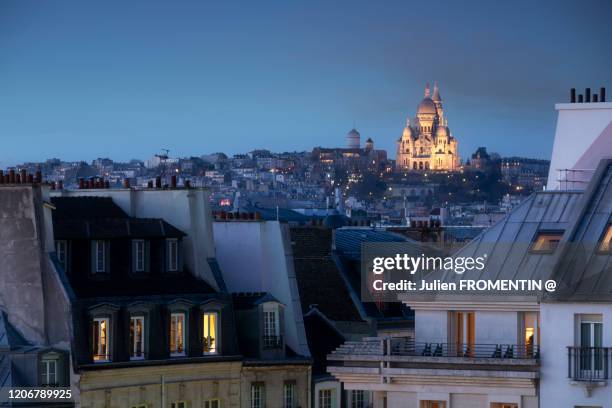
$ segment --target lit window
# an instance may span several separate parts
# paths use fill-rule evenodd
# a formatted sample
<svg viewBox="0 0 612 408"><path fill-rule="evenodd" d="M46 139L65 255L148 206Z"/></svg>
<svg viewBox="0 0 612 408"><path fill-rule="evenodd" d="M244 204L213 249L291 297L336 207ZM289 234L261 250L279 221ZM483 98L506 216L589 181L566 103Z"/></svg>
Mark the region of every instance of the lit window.
<svg viewBox="0 0 612 408"><path fill-rule="evenodd" d="M178 271L178 239L167 239L167 257L168 261L167 263L168 271Z"/></svg>
<svg viewBox="0 0 612 408"><path fill-rule="evenodd" d="M95 318L93 321L93 360L96 362L110 361L109 343L110 345L110 333L109 318Z"/></svg>
<svg viewBox="0 0 612 408"><path fill-rule="evenodd" d="M538 232L535 239L532 244L531 249L532 252L543 253L550 253L554 252L558 245L563 235L563 231L548 231L544 232Z"/></svg>
<svg viewBox="0 0 612 408"><path fill-rule="evenodd" d="M204 354L213 354L217 353L217 345L216 341L217 337L217 313L203 313L203 350Z"/></svg>
<svg viewBox="0 0 612 408"><path fill-rule="evenodd" d="M210 400L206 400L204 403L204 408L220 408L220 400L218 399L212 399Z"/></svg>
<svg viewBox="0 0 612 408"><path fill-rule="evenodd" d="M170 352L171 356L185 356L185 313L172 313L171 316L170 341Z"/></svg>
<svg viewBox="0 0 612 408"><path fill-rule="evenodd" d="M276 348L281 347L279 314L278 305L266 303L263 307L264 329L264 344L264 348Z"/></svg>
<svg viewBox="0 0 612 408"><path fill-rule="evenodd" d="M420 406L422 408L446 408L446 402L444 401L421 401Z"/></svg>
<svg viewBox="0 0 612 408"><path fill-rule="evenodd" d="M334 389L321 389L318 396L319 408L333 408L335 407L334 394Z"/></svg>
<svg viewBox="0 0 612 408"><path fill-rule="evenodd" d="M362 390L351 390L351 408L364 408L365 406L364 391Z"/></svg>
<svg viewBox="0 0 612 408"><path fill-rule="evenodd" d="M58 371L59 361L59 356L55 353L50 353L43 356L41 360L41 386L55 386L59 385Z"/></svg>
<svg viewBox="0 0 612 408"><path fill-rule="evenodd" d="M286 408L293 408L296 406L295 401L295 383L293 382L286 382L284 383L283 392L283 399L284 403L283 407Z"/></svg>
<svg viewBox="0 0 612 408"><path fill-rule="evenodd" d="M250 408L265 408L265 387L263 383L251 383L251 401Z"/></svg>
<svg viewBox="0 0 612 408"><path fill-rule="evenodd" d="M522 315L522 338L519 339L520 344L524 345L525 349L523 350L526 356L529 356L537 353L537 348L539 344L539 314L536 312L523 312Z"/></svg>
<svg viewBox="0 0 612 408"><path fill-rule="evenodd" d="M67 265L67 241L63 240L59 240L57 241L56 242L56 252L58 260L62 265L65 269Z"/></svg>
<svg viewBox="0 0 612 408"><path fill-rule="evenodd" d="M132 316L130 323L130 358L134 360L137 359L144 359L145 357L144 353L145 341L144 337L145 333L144 320L144 316Z"/></svg>
<svg viewBox="0 0 612 408"><path fill-rule="evenodd" d="M145 272L145 240L133 240L133 245L134 267L134 272Z"/></svg>
<svg viewBox="0 0 612 408"><path fill-rule="evenodd" d="M605 231L600 243L598 247L598 252L607 253L611 253L612 251L612 224L608 224Z"/></svg>
<svg viewBox="0 0 612 408"><path fill-rule="evenodd" d="M102 240L94 241L94 272L99 273L103 273L108 272L106 266L106 242Z"/></svg>
<svg viewBox="0 0 612 408"><path fill-rule="evenodd" d="M187 408L188 406L187 401L176 401L171 403L171 408Z"/></svg>

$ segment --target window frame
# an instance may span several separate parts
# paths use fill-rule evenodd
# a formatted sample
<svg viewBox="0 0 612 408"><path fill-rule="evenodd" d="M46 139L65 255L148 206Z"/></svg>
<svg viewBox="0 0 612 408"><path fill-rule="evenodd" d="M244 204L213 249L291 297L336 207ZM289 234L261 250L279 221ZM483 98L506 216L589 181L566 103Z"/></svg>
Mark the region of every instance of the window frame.
<svg viewBox="0 0 612 408"><path fill-rule="evenodd" d="M146 336L147 338L146 316L142 314L134 314L130 316L130 361L138 360L142 360L146 359ZM134 336L136 332L134 325L135 321L141 321L141 333L140 337L141 349L141 356L135 356L136 350L136 345L134 342Z"/></svg>
<svg viewBox="0 0 612 408"><path fill-rule="evenodd" d="M294 408L297 406L296 401L297 400L296 395L296 381L285 381L283 385L283 408Z"/></svg>
<svg viewBox="0 0 612 408"><path fill-rule="evenodd" d="M598 240L596 252L597 254L608 255L612 254L612 222L608 222L601 235L600 239ZM605 243L607 243L607 248L603 248Z"/></svg>
<svg viewBox="0 0 612 408"><path fill-rule="evenodd" d="M529 252L535 254L553 254L556 250L561 242L565 231L563 230L538 230L535 234L529 248ZM537 248L540 238L544 237L549 237L546 241L548 243L552 241L557 241L553 248L550 248L550 244L547 248ZM550 237L554 237L558 236L559 240L551 240Z"/></svg>
<svg viewBox="0 0 612 408"><path fill-rule="evenodd" d="M211 398L213 399L208 399L204 401L204 405L203 403L204 408L220 408L221 406L221 399L219 398ZM213 407L213 404L215 404L217 405Z"/></svg>
<svg viewBox="0 0 612 408"><path fill-rule="evenodd" d="M40 356L40 377L41 386L46 387L56 387L60 385L60 361L61 357L58 353L52 352L50 353L45 353ZM53 374L54 380L53 382L49 381L51 364L49 363L53 363ZM44 381L45 377L47 381Z"/></svg>
<svg viewBox="0 0 612 408"><path fill-rule="evenodd" d="M261 382L252 382L250 390L250 405L249 403L250 408L265 408L266 405L265 400L265 383ZM257 392L257 402L256 404L255 395Z"/></svg>
<svg viewBox="0 0 612 408"><path fill-rule="evenodd" d="M166 238L166 270L169 272L177 272L180 270L179 263L179 240L176 238ZM172 248L173 244L175 248L175 252L173 256L172 252ZM174 265L172 264L174 260Z"/></svg>
<svg viewBox="0 0 612 408"><path fill-rule="evenodd" d="M177 400L172 402L171 403L171 408L187 408L188 406L188 401L186 400Z"/></svg>
<svg viewBox="0 0 612 408"><path fill-rule="evenodd" d="M92 258L91 267L91 274L101 276L110 274L110 242L105 240L99 239L92 239L91 242L91 254ZM102 251L100 251L100 246L102 247Z"/></svg>
<svg viewBox="0 0 612 408"><path fill-rule="evenodd" d="M202 313L202 351L203 355L214 355L219 354L219 323L220 315L219 311L204 310ZM214 317L214 330L213 337L210 336L210 329L207 337L205 332L211 327L210 322L210 317ZM212 345L208 351L206 345L211 339L213 340Z"/></svg>
<svg viewBox="0 0 612 408"><path fill-rule="evenodd" d="M318 390L317 401L317 408L335 408L335 388L322 388ZM329 398L324 394L329 393ZM327 405L327 401L330 403Z"/></svg>
<svg viewBox="0 0 612 408"><path fill-rule="evenodd" d="M93 333L92 344L93 359L94 363L103 363L112 361L111 354L111 344L112 340L111 329L111 321L112 321L110 316L94 316L92 319L92 329ZM106 329L105 338L105 354L101 354L97 353L100 348L99 344L101 322L105 322ZM97 337L96 334L96 323L98 323L97 329ZM100 356L104 356L106 358L96 358ZM98 345L96 345L96 339L98 339Z"/></svg>
<svg viewBox="0 0 612 408"><path fill-rule="evenodd" d="M169 338L170 341L168 342L170 357L182 357L187 356L187 330L188 314L186 311L178 310L176 311L172 311L170 315ZM182 340L183 352L174 352L172 349L172 338L173 340L172 331L172 326L173 320L175 316L182 316ZM175 337L174 339L175 343L178 338L176 335L179 331L175 330Z"/></svg>
<svg viewBox="0 0 612 408"><path fill-rule="evenodd" d="M143 239L133 239L132 242L133 269L133 273L145 273L147 270L147 266L146 257L147 253L146 248L146 241ZM139 245L143 246L142 247L140 252L139 247ZM139 261L142 264L139 267ZM141 256L140 260L139 251Z"/></svg>

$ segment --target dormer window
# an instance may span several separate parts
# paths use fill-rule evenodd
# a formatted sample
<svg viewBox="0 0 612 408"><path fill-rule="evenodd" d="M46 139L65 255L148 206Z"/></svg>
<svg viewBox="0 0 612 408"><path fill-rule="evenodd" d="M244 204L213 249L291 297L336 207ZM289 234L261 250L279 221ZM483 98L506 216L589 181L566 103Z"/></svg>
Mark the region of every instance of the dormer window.
<svg viewBox="0 0 612 408"><path fill-rule="evenodd" d="M145 359L145 316L132 316L130 319L130 359L134 360Z"/></svg>
<svg viewBox="0 0 612 408"><path fill-rule="evenodd" d="M218 317L217 313L205 312L203 315L203 354L216 354L218 350L217 344L218 322Z"/></svg>
<svg viewBox="0 0 612 408"><path fill-rule="evenodd" d="M145 273L148 269L148 246L146 241L142 239L136 239L132 241L132 268L134 273Z"/></svg>
<svg viewBox="0 0 612 408"><path fill-rule="evenodd" d="M96 240L92 242L92 272L98 274L109 273L109 251L110 247L108 242L103 240Z"/></svg>
<svg viewBox="0 0 612 408"><path fill-rule="evenodd" d="M560 230L554 231L538 231L538 232L530 248L531 252L538 253L553 253L557 247L562 238L564 231Z"/></svg>
<svg viewBox="0 0 612 408"><path fill-rule="evenodd" d="M110 361L110 328L109 324L111 319L104 317L102 318L93 318L93 358L94 362L103 362Z"/></svg>
<svg viewBox="0 0 612 408"><path fill-rule="evenodd" d="M59 368L60 358L57 353L52 352L42 355L40 362L41 375L40 376L41 382L41 386L58 386L60 382L59 377Z"/></svg>
<svg viewBox="0 0 612 408"><path fill-rule="evenodd" d="M280 316L278 304L272 303L265 303L263 306L263 321L264 325L263 336L263 344L264 348L280 348L282 344L280 333Z"/></svg>
<svg viewBox="0 0 612 408"><path fill-rule="evenodd" d="M608 224L603 234L600 242L598 246L598 252L606 254L608 254L612 253L612 224Z"/></svg>
<svg viewBox="0 0 612 408"><path fill-rule="evenodd" d="M166 242L167 266L167 270L171 272L175 272L179 270L179 244L177 239L173 238L174 239L167 239Z"/></svg>
<svg viewBox="0 0 612 408"><path fill-rule="evenodd" d="M186 340L185 331L186 313L172 313L171 316L170 339L170 356L185 356L185 338Z"/></svg>

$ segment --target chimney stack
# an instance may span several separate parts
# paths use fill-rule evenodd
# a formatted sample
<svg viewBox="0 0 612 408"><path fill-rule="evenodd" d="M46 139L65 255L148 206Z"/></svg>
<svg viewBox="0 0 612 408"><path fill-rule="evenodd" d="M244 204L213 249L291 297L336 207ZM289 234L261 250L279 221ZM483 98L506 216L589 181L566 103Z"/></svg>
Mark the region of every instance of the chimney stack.
<svg viewBox="0 0 612 408"><path fill-rule="evenodd" d="M14 169L10 169L9 172L9 184L15 184L16 180L15 170Z"/></svg>
<svg viewBox="0 0 612 408"><path fill-rule="evenodd" d="M578 96L578 103L583 103L583 96L584 95L580 94Z"/></svg>
<svg viewBox="0 0 612 408"><path fill-rule="evenodd" d="M605 87L601 87L600 90L599 96L600 102L606 102L606 91Z"/></svg>
<svg viewBox="0 0 612 408"><path fill-rule="evenodd" d="M176 189L177 185L177 177L176 175L172 175L171 178L171 187L172 189Z"/></svg>
<svg viewBox="0 0 612 408"><path fill-rule="evenodd" d="M572 103L576 103L576 90L575 88L571 88L570 95L570 102Z"/></svg>
<svg viewBox="0 0 612 408"><path fill-rule="evenodd" d="M130 179L128 178L124 178L123 183L123 187L127 189L131 188L130 187Z"/></svg>
<svg viewBox="0 0 612 408"><path fill-rule="evenodd" d="M58 185L57 187L59 190L63 190L63 181L61 180L58 181Z"/></svg>
<svg viewBox="0 0 612 408"><path fill-rule="evenodd" d="M155 188L160 189L161 189L162 185L161 181L161 177L159 176L157 176L155 182Z"/></svg>
<svg viewBox="0 0 612 408"><path fill-rule="evenodd" d="M40 169L38 169L35 173L35 182L38 184L42 183L42 173Z"/></svg>
<svg viewBox="0 0 612 408"><path fill-rule="evenodd" d="M590 103L591 101L591 90L590 88L586 88L585 91L585 101L586 103Z"/></svg>
<svg viewBox="0 0 612 408"><path fill-rule="evenodd" d="M147 188L151 188L149 189L153 188L153 182L152 180L148 180L147 184Z"/></svg>

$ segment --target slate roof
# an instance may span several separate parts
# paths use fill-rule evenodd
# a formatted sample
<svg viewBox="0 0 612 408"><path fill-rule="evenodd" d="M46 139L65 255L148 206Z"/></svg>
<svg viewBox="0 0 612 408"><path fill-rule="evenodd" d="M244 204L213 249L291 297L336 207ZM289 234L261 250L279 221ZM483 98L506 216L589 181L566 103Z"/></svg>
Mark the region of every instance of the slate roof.
<svg viewBox="0 0 612 408"><path fill-rule="evenodd" d="M110 197L84 197L54 197L50 200L55 207L53 215L54 236L58 239L99 239L122 238L179 238L187 235L162 219L142 218L129 217Z"/></svg>
<svg viewBox="0 0 612 408"><path fill-rule="evenodd" d="M381 230L366 228L342 228L335 231L335 249L338 254L348 259L357 260L361 260L361 247L363 243L391 243L398 242L405 243L410 241L407 238L399 234L394 233Z"/></svg>
<svg viewBox="0 0 612 408"><path fill-rule="evenodd" d="M599 242L611 219L612 211L612 159L603 159L586 191L550 191L534 193L505 217L481 234L454 255L459 257L488 255L484 271L471 271L460 275L450 271L436 271L427 276L427 280L440 279L446 282L457 282L461 279L530 279L543 280L554 279L559 287L554 294L546 293L536 295L552 301L612 301L612 253L597 253ZM564 232L557 249L550 253L537 253L530 249L538 233L552 230ZM482 292L470 293L472 298ZM509 292L510 297L517 292Z"/></svg>
<svg viewBox="0 0 612 408"><path fill-rule="evenodd" d="M312 305L316 305L319 311L331 320L340 321L363 321L350 295L348 287L332 257L332 238L333 230L319 227L293 227L290 231L294 265L303 313L307 313Z"/></svg>
<svg viewBox="0 0 612 408"><path fill-rule="evenodd" d="M246 310L251 309L263 303L268 302L273 302L282 303L269 293L265 292L242 292L238 293L232 293L233 304L235 310Z"/></svg>

